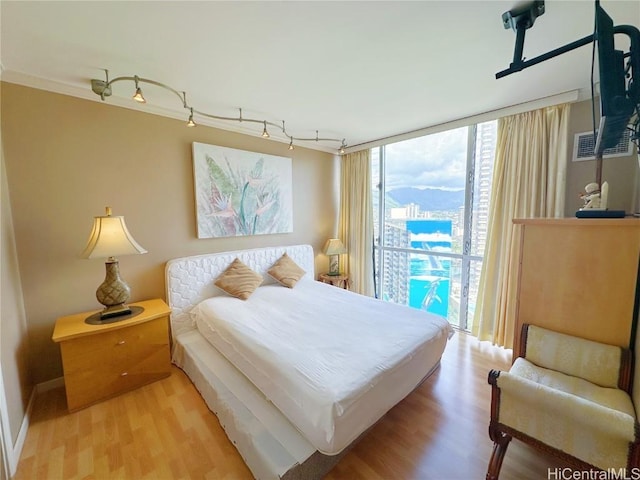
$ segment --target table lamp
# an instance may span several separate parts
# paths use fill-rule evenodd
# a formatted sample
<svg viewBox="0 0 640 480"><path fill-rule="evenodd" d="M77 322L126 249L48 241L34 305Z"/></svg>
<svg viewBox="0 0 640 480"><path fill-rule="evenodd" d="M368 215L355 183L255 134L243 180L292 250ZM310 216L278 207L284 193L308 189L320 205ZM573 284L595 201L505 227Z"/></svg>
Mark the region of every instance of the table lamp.
<svg viewBox="0 0 640 480"><path fill-rule="evenodd" d="M105 308L98 314L99 320L103 321L117 317L132 314L132 309L126 303L130 297L130 286L119 276L119 264L116 256L147 253L148 252L133 239L126 226L123 216L112 216L111 208L106 206L106 215L94 217L93 227L87 244L81 256L86 259L101 258L107 258L105 263L106 269L106 278L96 291L96 298Z"/></svg>
<svg viewBox="0 0 640 480"><path fill-rule="evenodd" d="M335 238L333 239L329 239L326 243L323 250L325 254L329 256L329 270L328 275L335 276L340 275L339 266L339 255L346 253L346 249L340 239Z"/></svg>

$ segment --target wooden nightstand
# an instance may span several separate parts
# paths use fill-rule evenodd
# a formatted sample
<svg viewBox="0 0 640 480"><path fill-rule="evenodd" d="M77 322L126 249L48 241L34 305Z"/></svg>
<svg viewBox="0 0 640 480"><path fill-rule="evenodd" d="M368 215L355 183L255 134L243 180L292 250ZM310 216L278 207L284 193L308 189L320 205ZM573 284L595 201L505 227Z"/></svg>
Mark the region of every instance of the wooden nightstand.
<svg viewBox="0 0 640 480"><path fill-rule="evenodd" d="M164 301L157 299L131 304L145 308L143 312L131 318L102 325L87 324L84 320L94 312L88 312L57 318L52 338L54 342L60 343L64 373L68 410L73 411L152 382L170 375L170 357L168 324L170 309Z"/></svg>
<svg viewBox="0 0 640 480"><path fill-rule="evenodd" d="M345 274L334 275L330 275L327 273L323 273L319 275L319 281L339 287L345 289L349 289L349 276Z"/></svg>

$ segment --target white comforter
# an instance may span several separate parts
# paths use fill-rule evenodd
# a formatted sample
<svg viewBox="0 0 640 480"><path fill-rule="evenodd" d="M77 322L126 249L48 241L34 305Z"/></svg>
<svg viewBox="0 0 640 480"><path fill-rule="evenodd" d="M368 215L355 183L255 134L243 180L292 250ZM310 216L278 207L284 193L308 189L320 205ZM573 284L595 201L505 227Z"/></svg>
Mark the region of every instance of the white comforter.
<svg viewBox="0 0 640 480"><path fill-rule="evenodd" d="M292 289L277 285L260 286L247 301L225 296L212 297L197 305L192 311L198 330L265 394L319 451L326 454L337 454L412 390L429 371L437 365L452 329L444 318L413 309L365 297L305 277Z"/></svg>

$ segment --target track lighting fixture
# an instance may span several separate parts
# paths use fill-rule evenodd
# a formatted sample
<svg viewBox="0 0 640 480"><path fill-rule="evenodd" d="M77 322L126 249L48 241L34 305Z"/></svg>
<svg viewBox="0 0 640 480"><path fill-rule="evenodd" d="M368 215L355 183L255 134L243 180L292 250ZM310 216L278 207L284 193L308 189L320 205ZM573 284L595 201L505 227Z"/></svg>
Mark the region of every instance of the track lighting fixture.
<svg viewBox="0 0 640 480"><path fill-rule="evenodd" d="M314 138L295 137L286 132L284 120L281 127L279 124L263 120L242 117L242 109L240 108L238 117L229 117L216 115L196 110L187 103L186 96L186 92L180 92L167 85L151 79L141 78L136 75L132 76L122 76L109 80L108 70L105 70L106 80L91 79L91 83L92 91L101 97L104 102L105 97L112 96L112 84L116 82L126 80L135 82L135 92L133 99L141 103L146 103L139 83L144 83L153 85L174 93L180 99L182 106L190 112L188 119L187 126L192 127L197 125L194 120L194 114L199 116L217 120L236 122L242 122L259 123L263 125L262 137L266 138L270 138L270 134L267 130L267 124L271 127L279 129L285 137L289 139L288 150L294 150L293 141L300 142L341 142L338 152L343 155L347 145L344 138L341 140L336 138L320 137L317 130Z"/></svg>

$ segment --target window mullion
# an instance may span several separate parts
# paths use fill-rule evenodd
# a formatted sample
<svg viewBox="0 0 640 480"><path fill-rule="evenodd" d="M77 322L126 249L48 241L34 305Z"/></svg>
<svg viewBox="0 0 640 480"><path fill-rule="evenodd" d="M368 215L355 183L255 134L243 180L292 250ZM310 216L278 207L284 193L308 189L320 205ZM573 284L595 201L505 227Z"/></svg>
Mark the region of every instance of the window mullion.
<svg viewBox="0 0 640 480"><path fill-rule="evenodd" d="M378 250L377 254L378 260L378 298L384 298L385 266L384 258L385 218L386 205L385 204L385 174L385 146L379 146L379 189L378 230Z"/></svg>
<svg viewBox="0 0 640 480"><path fill-rule="evenodd" d="M466 168L467 172L465 188L464 223L463 234L463 253L461 273L461 290L459 327L466 331L468 322L469 285L470 275L470 261L473 219L473 202L475 171L475 159L477 126L473 125L468 127L467 154L467 163Z"/></svg>

